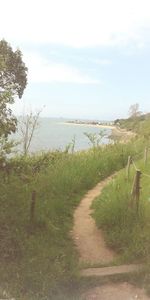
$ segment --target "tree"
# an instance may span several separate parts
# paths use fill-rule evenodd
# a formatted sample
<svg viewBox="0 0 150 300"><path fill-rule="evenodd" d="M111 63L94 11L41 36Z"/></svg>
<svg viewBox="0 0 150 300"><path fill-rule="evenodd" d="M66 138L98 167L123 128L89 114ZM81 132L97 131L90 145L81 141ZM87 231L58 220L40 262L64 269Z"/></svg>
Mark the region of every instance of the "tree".
<svg viewBox="0 0 150 300"><path fill-rule="evenodd" d="M23 61L22 60L22 54L20 50L18 49L14 52L11 47L5 40L1 40L0 43L0 91L1 93L6 92L10 92L13 99L11 99L13 102L15 94L16 95L20 97L18 98L21 98L23 94L25 88L27 84L27 69Z"/></svg>
<svg viewBox="0 0 150 300"><path fill-rule="evenodd" d="M139 105L140 104L136 103L132 105L131 105L129 109L129 116L133 118L135 118L141 115L141 112L139 110Z"/></svg>
<svg viewBox="0 0 150 300"><path fill-rule="evenodd" d="M0 144L4 146L7 142L9 146L8 140L8 136L13 132L15 132L17 123L15 116L14 117L10 108L10 104L14 104L16 97L22 98L23 93L25 88L27 84L27 69L22 59L22 54L20 50L13 51L12 47L4 40L1 40L0 43ZM6 147L5 148L9 149Z"/></svg>
<svg viewBox="0 0 150 300"><path fill-rule="evenodd" d="M84 134L89 140L92 144L93 148L97 147L102 143L102 139L107 136L105 129L102 130L98 133L90 133L84 132Z"/></svg>
<svg viewBox="0 0 150 300"><path fill-rule="evenodd" d="M23 115L19 122L20 124L19 129L21 136L21 142L23 146L23 155L27 156L31 143L32 140L36 130L39 124L38 120L39 120L40 113L42 112L42 108L41 110L37 111L34 115L32 111L31 111L27 114Z"/></svg>

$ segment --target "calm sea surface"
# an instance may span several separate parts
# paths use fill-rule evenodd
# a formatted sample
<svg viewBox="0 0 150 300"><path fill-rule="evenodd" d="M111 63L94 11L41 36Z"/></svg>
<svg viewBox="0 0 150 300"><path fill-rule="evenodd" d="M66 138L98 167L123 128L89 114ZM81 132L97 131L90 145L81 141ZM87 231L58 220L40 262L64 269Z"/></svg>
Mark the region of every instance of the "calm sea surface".
<svg viewBox="0 0 150 300"><path fill-rule="evenodd" d="M99 133L102 129L97 127L93 127L89 125L82 125L68 124L64 123L68 120L45 118L40 118L39 121L39 125L34 134L30 149L30 152L44 151L49 150L54 150L59 149L64 150L67 145L75 138L75 151L86 149L91 147L91 144L89 140L84 134L84 132L89 133ZM13 137L17 140L21 140L21 136L19 132L19 130ZM103 138L102 143L108 143L108 138ZM105 129L108 136L111 132L111 130L109 129ZM20 151L21 149L21 144L19 147Z"/></svg>

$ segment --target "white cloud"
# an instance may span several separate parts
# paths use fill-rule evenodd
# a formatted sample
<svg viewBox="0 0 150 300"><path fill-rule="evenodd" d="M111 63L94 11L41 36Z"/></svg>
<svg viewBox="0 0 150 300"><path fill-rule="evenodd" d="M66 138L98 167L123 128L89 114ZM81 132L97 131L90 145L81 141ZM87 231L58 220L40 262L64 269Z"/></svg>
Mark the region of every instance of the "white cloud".
<svg viewBox="0 0 150 300"><path fill-rule="evenodd" d="M54 43L78 47L83 47L90 46L127 44L131 42L137 43L138 46L144 43L142 33L145 28L150 28L150 0L41 0L12 0L2 0L1 5L0 32L0 36L19 44L22 42Z"/></svg>
<svg viewBox="0 0 150 300"><path fill-rule="evenodd" d="M101 59L91 58L93 59L89 59L87 60L95 64L102 65L111 65L112 63L112 61L108 59Z"/></svg>
<svg viewBox="0 0 150 300"><path fill-rule="evenodd" d="M45 83L58 82L69 83L90 84L97 84L102 83L98 80L95 80L91 78L87 75L86 74L82 74L77 68L71 67L69 65L54 63L48 60L47 60L37 53L25 52L24 55L24 60L26 64L28 67L29 72L28 76L29 82L34 83L32 82L40 83L44 82Z"/></svg>

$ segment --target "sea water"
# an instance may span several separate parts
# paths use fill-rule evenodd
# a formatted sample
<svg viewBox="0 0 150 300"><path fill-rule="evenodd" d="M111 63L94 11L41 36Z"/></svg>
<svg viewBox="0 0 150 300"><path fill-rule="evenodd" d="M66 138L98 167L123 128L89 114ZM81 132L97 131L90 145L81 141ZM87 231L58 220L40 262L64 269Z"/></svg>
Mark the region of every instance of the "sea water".
<svg viewBox="0 0 150 300"><path fill-rule="evenodd" d="M75 143L74 151L84 150L92 147L91 143L84 133L99 134L101 130L105 130L106 136L100 142L104 144L108 143L111 130L109 129L105 129L87 124L82 125L78 124L70 123L64 119L41 118L39 118L39 123L38 128L34 131L34 135L30 147L29 152L35 152L53 150L65 150L67 146L71 143ZM22 137L19 129L12 137L16 140L21 142ZM18 147L19 151L23 148L21 143Z"/></svg>

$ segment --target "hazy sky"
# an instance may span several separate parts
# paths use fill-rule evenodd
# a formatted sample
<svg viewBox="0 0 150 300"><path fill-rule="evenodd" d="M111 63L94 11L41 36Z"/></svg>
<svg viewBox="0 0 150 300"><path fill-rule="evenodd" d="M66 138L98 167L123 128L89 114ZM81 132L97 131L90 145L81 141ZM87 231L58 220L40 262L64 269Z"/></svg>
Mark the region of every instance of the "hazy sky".
<svg viewBox="0 0 150 300"><path fill-rule="evenodd" d="M5 38L14 48L19 47L23 54L23 58L28 68L28 86L23 96L22 100L17 100L14 109L15 113L21 113L24 107L33 109L38 109L44 106L43 112L43 116L54 117L88 118L105 119L112 119L120 117L127 117L130 105L138 102L141 110L145 112L150 111L150 0L35 0L0 0L1 13L0 20L0 38Z"/></svg>

